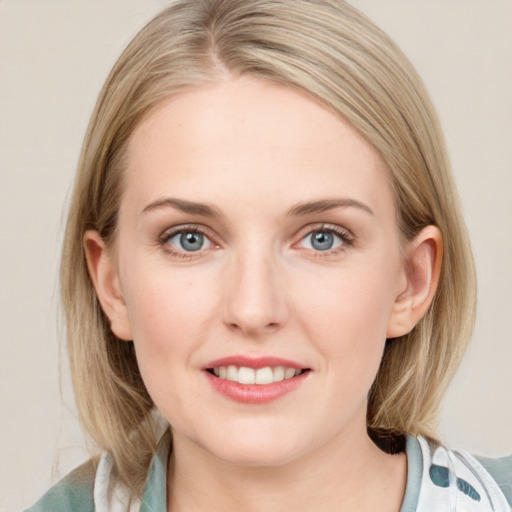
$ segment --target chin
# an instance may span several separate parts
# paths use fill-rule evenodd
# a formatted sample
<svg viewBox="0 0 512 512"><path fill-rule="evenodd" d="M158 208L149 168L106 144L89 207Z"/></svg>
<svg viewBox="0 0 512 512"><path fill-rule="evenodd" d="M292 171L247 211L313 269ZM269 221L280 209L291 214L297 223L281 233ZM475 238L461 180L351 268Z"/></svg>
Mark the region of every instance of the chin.
<svg viewBox="0 0 512 512"><path fill-rule="evenodd" d="M285 465L295 459L301 451L298 443L293 441L290 437L289 433L286 435L259 432L249 436L245 435L228 435L217 443L211 436L206 443L202 444L203 448L219 459L229 464L244 467L277 467Z"/></svg>

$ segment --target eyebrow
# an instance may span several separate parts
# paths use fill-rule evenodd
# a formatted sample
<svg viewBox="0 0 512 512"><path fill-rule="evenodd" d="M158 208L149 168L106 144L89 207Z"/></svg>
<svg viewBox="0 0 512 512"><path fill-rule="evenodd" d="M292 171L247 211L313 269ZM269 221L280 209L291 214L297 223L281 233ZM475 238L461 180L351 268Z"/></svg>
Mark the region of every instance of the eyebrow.
<svg viewBox="0 0 512 512"><path fill-rule="evenodd" d="M210 205L176 198L163 198L155 201L147 205L141 212L144 213L158 209L171 207L188 214L198 215L202 216L215 218L221 216L220 210Z"/></svg>
<svg viewBox="0 0 512 512"><path fill-rule="evenodd" d="M309 202L299 203L294 206L288 211L287 215L292 216L302 216L325 212L337 208L355 207L364 211L371 215L375 215L370 207L359 201L348 198L336 198L334 199L328 199Z"/></svg>
<svg viewBox="0 0 512 512"><path fill-rule="evenodd" d="M348 198L338 198L336 199L327 199L309 202L298 203L287 212L287 216L303 216L325 212L337 208L355 207L364 211L373 216L374 212L365 204L359 201ZM171 207L188 214L198 215L206 217L215 218L221 217L220 211L213 206L204 203L200 203L182 199L172 198L163 198L155 201L149 204L143 209L142 213L146 213L158 209Z"/></svg>

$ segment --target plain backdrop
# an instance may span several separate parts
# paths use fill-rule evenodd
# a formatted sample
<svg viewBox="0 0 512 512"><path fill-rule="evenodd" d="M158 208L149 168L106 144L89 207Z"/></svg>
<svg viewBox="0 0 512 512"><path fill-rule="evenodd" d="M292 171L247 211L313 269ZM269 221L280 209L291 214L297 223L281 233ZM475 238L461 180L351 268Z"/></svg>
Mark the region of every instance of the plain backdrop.
<svg viewBox="0 0 512 512"><path fill-rule="evenodd" d="M53 481L88 456L77 422L58 320L57 272L64 213L84 132L99 89L119 53L139 28L169 1L157 0L0 0L0 325L1 329L0 386L0 511L19 510L33 503ZM472 345L443 403L440 435L449 445L491 455L512 453L512 370L512 339L508 323L512 316L512 76L512 0L353 0L353 4L368 14L394 38L416 66L427 85L442 120L473 243L479 277L479 311Z"/></svg>

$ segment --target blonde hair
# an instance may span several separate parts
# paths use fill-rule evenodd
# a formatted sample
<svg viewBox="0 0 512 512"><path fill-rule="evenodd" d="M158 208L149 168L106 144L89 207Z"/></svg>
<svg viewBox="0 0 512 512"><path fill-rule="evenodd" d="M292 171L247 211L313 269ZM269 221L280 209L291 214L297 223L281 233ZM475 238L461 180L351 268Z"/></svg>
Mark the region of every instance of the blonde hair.
<svg viewBox="0 0 512 512"><path fill-rule="evenodd" d="M109 244L115 238L117 214L121 197L124 148L135 128L163 99L192 86L217 79L221 68L235 75L250 74L304 91L350 122L377 150L388 167L396 202L397 219L404 241L411 240L425 225L437 225L444 236L442 271L438 291L428 312L411 333L399 339L388 340L380 369L369 396L368 429L382 436L405 433L434 436L437 413L441 397L457 367L472 331L475 306L475 277L471 251L436 114L420 80L410 63L389 37L352 6L337 0L185 0L174 3L141 30L117 61L100 94L85 137L69 211L62 256L61 274L62 302L66 317L68 347L77 405L83 427L101 448L112 453L120 479L140 492L149 460L156 443L152 413L154 406L139 373L132 343L116 339L98 302L87 269L82 240L85 230L96 229Z"/></svg>

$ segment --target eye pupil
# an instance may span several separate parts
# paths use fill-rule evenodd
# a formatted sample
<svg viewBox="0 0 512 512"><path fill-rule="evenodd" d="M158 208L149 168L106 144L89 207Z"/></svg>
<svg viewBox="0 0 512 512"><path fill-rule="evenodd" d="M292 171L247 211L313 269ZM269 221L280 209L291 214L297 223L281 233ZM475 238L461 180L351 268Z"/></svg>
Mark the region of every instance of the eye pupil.
<svg viewBox="0 0 512 512"><path fill-rule="evenodd" d="M188 233L182 233L180 237L180 243L183 248L187 251L197 251L201 249L203 245L204 237L201 233L186 232Z"/></svg>
<svg viewBox="0 0 512 512"><path fill-rule="evenodd" d="M311 238L311 244L314 249L321 251L329 250L333 246L334 242L334 238L332 234L327 232L321 231L316 232L312 233Z"/></svg>

